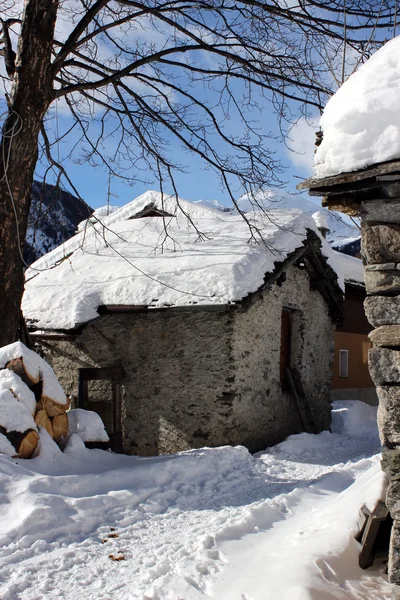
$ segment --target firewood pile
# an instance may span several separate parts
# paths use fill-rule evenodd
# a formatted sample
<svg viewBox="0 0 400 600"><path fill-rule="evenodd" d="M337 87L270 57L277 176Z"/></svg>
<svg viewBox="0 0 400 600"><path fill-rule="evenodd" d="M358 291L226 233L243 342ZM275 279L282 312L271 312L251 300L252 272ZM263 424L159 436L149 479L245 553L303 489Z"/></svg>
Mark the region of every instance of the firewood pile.
<svg viewBox="0 0 400 600"><path fill-rule="evenodd" d="M0 349L0 453L26 458L30 458L36 449L40 435L40 427L44 428L53 440L58 443L68 435L68 417L67 413L70 403L49 364L36 353L28 349L20 341Z"/></svg>

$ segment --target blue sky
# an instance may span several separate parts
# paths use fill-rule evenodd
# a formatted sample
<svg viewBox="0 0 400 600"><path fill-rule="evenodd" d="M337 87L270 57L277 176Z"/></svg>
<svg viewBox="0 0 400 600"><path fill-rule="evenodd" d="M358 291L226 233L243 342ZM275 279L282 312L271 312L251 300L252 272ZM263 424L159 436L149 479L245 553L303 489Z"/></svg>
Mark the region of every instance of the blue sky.
<svg viewBox="0 0 400 600"><path fill-rule="evenodd" d="M290 133L291 140L290 144L297 152L291 152L280 138L266 141L267 145L275 152L274 158L278 159L286 168L279 176L288 191L294 191L300 179L310 176L312 172L312 158L314 146L314 132L312 127L302 118ZM178 143L172 142L170 150L170 157L181 164L185 165L185 173L175 172L175 177L180 197L189 200L216 200L224 204L229 204L229 199L226 192L222 189L218 178L204 163L201 159L192 156L183 151ZM94 208L105 205L107 201L108 171L104 168L94 168L85 162L79 164L66 160L65 165L74 184L87 203ZM139 181L131 187L116 177L111 178L111 191L116 197L111 197L111 204L123 205L149 189L159 189L158 182L148 173L140 173L141 178L148 177L149 183ZM260 126L265 131L277 132L276 117L265 99L265 111L258 116ZM61 132L68 124L68 118L62 114L58 114L58 125ZM59 151L61 158L71 145L62 143L54 151L55 157ZM43 173L43 167L38 163L36 178L41 180ZM172 192L172 189L167 187L166 192ZM54 126L49 122L50 130ZM235 123L231 123L231 127L235 128ZM240 196L239 189L236 197ZM47 180L51 184L51 177ZM69 189L65 181L64 186ZM313 200L318 204L318 199Z"/></svg>

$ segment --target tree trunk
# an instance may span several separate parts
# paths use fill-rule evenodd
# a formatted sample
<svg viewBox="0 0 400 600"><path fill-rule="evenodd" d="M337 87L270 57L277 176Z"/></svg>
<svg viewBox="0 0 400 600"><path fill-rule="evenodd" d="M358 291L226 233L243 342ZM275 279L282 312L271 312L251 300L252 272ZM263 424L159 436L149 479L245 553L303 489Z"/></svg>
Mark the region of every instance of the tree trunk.
<svg viewBox="0 0 400 600"><path fill-rule="evenodd" d="M11 93L8 99L8 114L3 126L0 147L0 278L2 284L2 293L0 297L0 312L2 324L0 331L0 347L16 340L18 326L21 314L21 302L24 286L22 252L26 233L30 201L30 194L38 153L38 139L44 116L53 98L51 55L58 4L58 0L25 0L24 10L19 40Z"/></svg>

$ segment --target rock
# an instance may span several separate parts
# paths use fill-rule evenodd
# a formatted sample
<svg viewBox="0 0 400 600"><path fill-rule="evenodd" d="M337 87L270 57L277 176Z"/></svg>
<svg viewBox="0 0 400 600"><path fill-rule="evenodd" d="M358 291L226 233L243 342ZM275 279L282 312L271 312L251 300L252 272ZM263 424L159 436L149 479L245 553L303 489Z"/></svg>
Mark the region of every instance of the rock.
<svg viewBox="0 0 400 600"><path fill-rule="evenodd" d="M375 328L383 325L400 324L400 296L389 297L387 296L369 296L364 301L364 307L367 319Z"/></svg>
<svg viewBox="0 0 400 600"><path fill-rule="evenodd" d="M373 344L378 346L393 347L400 347L400 325L383 325L369 333L369 338L373 343Z"/></svg>
<svg viewBox="0 0 400 600"><path fill-rule="evenodd" d="M378 425L381 443L388 448L392 448L396 445L400 445L400 387L396 386L387 386L385 387L378 387L377 392L379 400L378 411Z"/></svg>
<svg viewBox="0 0 400 600"><path fill-rule="evenodd" d="M383 448L382 455L381 466L388 478L388 484L386 492L386 505L393 519L400 518L400 450L396 449L389 449Z"/></svg>
<svg viewBox="0 0 400 600"><path fill-rule="evenodd" d="M400 520L395 519L393 524L390 543L389 554L388 570L389 580L391 583L400 584Z"/></svg>
<svg viewBox="0 0 400 600"><path fill-rule="evenodd" d="M361 243L362 253L367 263L372 264L379 263L395 263L400 262L400 223L385 223L375 224L363 223L361 230Z"/></svg>
<svg viewBox="0 0 400 600"><path fill-rule="evenodd" d="M361 203L361 216L363 224L374 222L393 223L397 224L400 223L400 200L394 199L374 199L372 200L366 200Z"/></svg>
<svg viewBox="0 0 400 600"><path fill-rule="evenodd" d="M400 600L400 586L396 585L394 585L392 586L391 595L391 600Z"/></svg>
<svg viewBox="0 0 400 600"><path fill-rule="evenodd" d="M375 347L371 349L370 348L368 357L369 361L369 369L371 377L376 386L383 386L389 383L400 383L400 351L387 348Z"/></svg>
<svg viewBox="0 0 400 600"><path fill-rule="evenodd" d="M364 277L367 294L375 294L396 293L400 294L400 272L398 269L388 270L382 269L384 270L364 270Z"/></svg>
<svg viewBox="0 0 400 600"><path fill-rule="evenodd" d="M381 462L382 470L387 473L389 477L391 482L398 481L400 482L400 449L387 449L385 448L382 452L382 458Z"/></svg>
<svg viewBox="0 0 400 600"><path fill-rule="evenodd" d="M389 482L386 493L386 503L388 510L389 508L390 513L393 518L397 515L398 518L400 518L400 505L399 501L400 495L400 482L398 479Z"/></svg>

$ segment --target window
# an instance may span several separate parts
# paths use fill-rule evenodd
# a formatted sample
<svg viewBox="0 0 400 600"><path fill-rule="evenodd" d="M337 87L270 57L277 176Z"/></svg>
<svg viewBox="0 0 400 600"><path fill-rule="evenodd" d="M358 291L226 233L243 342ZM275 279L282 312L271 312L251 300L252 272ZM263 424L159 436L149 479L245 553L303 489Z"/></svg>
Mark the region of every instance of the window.
<svg viewBox="0 0 400 600"><path fill-rule="evenodd" d="M121 368L84 368L79 370L79 380L78 407L96 412L101 417L108 435L109 435L112 449L117 452L121 452L122 437L121 432L121 379L123 374Z"/></svg>
<svg viewBox="0 0 400 600"><path fill-rule="evenodd" d="M339 377L348 377L348 350L345 350L341 349L340 351L339 349Z"/></svg>

